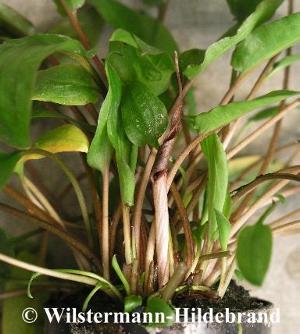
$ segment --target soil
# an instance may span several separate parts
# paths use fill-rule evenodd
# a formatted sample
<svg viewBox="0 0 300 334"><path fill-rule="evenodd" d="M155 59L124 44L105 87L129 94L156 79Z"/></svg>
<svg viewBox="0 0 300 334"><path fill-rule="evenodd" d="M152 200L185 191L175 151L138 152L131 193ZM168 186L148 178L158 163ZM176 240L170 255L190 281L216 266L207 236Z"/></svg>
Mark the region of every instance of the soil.
<svg viewBox="0 0 300 334"><path fill-rule="evenodd" d="M208 309L213 307L214 313L223 312L227 308L229 308L231 312L240 312L259 309L271 306L271 303L250 296L249 292L241 286L237 285L233 280L229 286L225 295L222 299L214 297L208 294L202 293L192 293L192 292L180 295L179 295L173 300L173 304L175 307L188 308L201 308L203 312L210 310Z"/></svg>
<svg viewBox="0 0 300 334"><path fill-rule="evenodd" d="M175 307L196 308L201 308L203 312L207 312L211 307L215 313L225 311L225 308L229 308L231 312L240 312L267 308L272 305L268 302L257 299L250 296L248 291L234 282L232 282L229 287L223 299L216 298L211 295L203 293L187 293L178 295L172 302ZM111 323L107 324L87 324L83 325L71 324L53 324L47 326L46 333L49 334L138 334L147 334L148 332L142 327L135 324L116 324ZM88 290L81 290L76 292L71 296L63 296L61 295L53 296L53 300L48 303L47 307L69 308L77 308L79 313L86 297L90 291ZM100 293L90 301L89 309L95 312L123 312L123 305L113 300L103 293ZM184 333L177 327L182 325L177 324L170 333ZM245 331L245 333L270 333L268 332L251 332ZM223 333L236 333L236 331L226 331ZM216 332L207 332L211 334ZM161 333L168 333L164 331Z"/></svg>

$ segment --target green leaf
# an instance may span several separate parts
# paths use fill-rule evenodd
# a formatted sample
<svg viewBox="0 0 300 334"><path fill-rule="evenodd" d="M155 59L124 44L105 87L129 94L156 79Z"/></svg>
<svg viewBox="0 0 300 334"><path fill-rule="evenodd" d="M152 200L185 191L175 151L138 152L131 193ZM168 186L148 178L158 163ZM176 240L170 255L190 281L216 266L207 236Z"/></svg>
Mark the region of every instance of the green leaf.
<svg viewBox="0 0 300 334"><path fill-rule="evenodd" d="M244 39L259 25L266 20L273 16L274 13L279 6L283 0L264 0L258 5L256 9L240 26L236 31L229 36L223 38L212 44L204 53L203 50L192 51L192 59L197 59L190 63L184 70L184 74L190 79L191 79L201 72L210 64L225 53L227 51L239 43ZM198 60L194 55L198 53L200 58Z"/></svg>
<svg viewBox="0 0 300 334"><path fill-rule="evenodd" d="M0 80L0 138L8 144L15 147L23 148L27 148L30 144L29 128L31 116L31 99L34 87L37 71L42 61L50 55L56 52L65 52L80 55L84 55L84 50L80 43L64 36L43 34L45 35L38 35L7 41L0 46L0 71L1 75Z"/></svg>
<svg viewBox="0 0 300 334"><path fill-rule="evenodd" d="M85 6L77 11L77 17L81 27L87 36L92 46L94 47L99 39L100 38L103 26L103 20L97 12L93 8L88 6ZM78 36L74 30L70 22L69 18L65 17L49 30L49 33L66 35L77 40Z"/></svg>
<svg viewBox="0 0 300 334"><path fill-rule="evenodd" d="M115 28L120 28L135 34L147 43L167 52L172 53L177 49L176 43L169 31L157 20L145 14L142 14L135 11L115 0L90 0L91 4L94 5L97 10L107 22Z"/></svg>
<svg viewBox="0 0 300 334"><path fill-rule="evenodd" d="M84 5L85 1L86 0L64 0L65 3L69 10L70 10L73 12L74 12L78 9ZM60 14L62 15L66 15L66 12L62 4L61 5L61 0L54 0L55 3Z"/></svg>
<svg viewBox="0 0 300 334"><path fill-rule="evenodd" d="M287 56L282 59L274 64L273 68L271 72L268 77L270 78L272 76L276 73L292 65L296 62L300 61L300 54L297 54L293 55Z"/></svg>
<svg viewBox="0 0 300 334"><path fill-rule="evenodd" d="M262 107L272 104L278 103L290 97L296 96L300 94L299 92L294 91L282 90L278 90L249 101L234 102L227 105L217 107L207 112L202 113L198 115L193 118L194 125L194 129L202 133L207 133L227 125L228 124L249 112Z"/></svg>
<svg viewBox="0 0 300 334"><path fill-rule="evenodd" d="M235 16L238 21L242 21L254 11L257 6L262 0L227 0L227 2L231 11L231 13Z"/></svg>
<svg viewBox="0 0 300 334"><path fill-rule="evenodd" d="M34 144L34 148L41 149L52 153L73 152L82 152L87 153L89 146L89 142L87 136L77 127L73 125L68 124L56 128L48 132L39 138Z"/></svg>
<svg viewBox="0 0 300 334"><path fill-rule="evenodd" d="M117 260L116 255L114 255L112 261L112 266L115 271L117 275L121 281L128 296L129 294L130 296L130 287L128 282L119 265Z"/></svg>
<svg viewBox="0 0 300 334"><path fill-rule="evenodd" d="M4 4L0 4L0 30L6 29L5 30L10 33L11 33L13 37L22 37L28 35L32 35L34 32L34 28L31 22L24 17L12 8Z"/></svg>
<svg viewBox="0 0 300 334"><path fill-rule="evenodd" d="M146 324L150 326L152 325L157 327L161 327L166 326L173 324L175 315L175 313L172 307L167 302L162 299L158 297L154 296L155 297L149 297L147 301L147 305L145 311L150 313L154 315L160 312L164 314L164 316L165 322L159 324L155 323L151 324Z"/></svg>
<svg viewBox="0 0 300 334"><path fill-rule="evenodd" d="M279 107L271 107L262 110L256 113L253 117L249 118L250 123L251 122L254 122L264 120L268 118L269 118L273 117L279 113Z"/></svg>
<svg viewBox="0 0 300 334"><path fill-rule="evenodd" d="M102 109L106 111L104 113L100 112L101 115L97 131L92 143L88 156L88 161L91 166L97 169L105 167L105 163L111 158L111 144L116 151L116 159L119 177L122 202L130 206L133 205L134 200L135 180L135 169L132 169L131 162L133 146L126 136L122 122L121 115L119 111L119 105L121 98L122 88L120 79L114 68L110 65L110 61L106 61L106 70L109 82L109 91L105 101L107 103L107 107L103 104Z"/></svg>
<svg viewBox="0 0 300 334"><path fill-rule="evenodd" d="M82 307L82 311L85 312L86 312L86 311L91 300L94 296L99 290L105 290L105 285L102 283L98 283L88 295L85 300Z"/></svg>
<svg viewBox="0 0 300 334"><path fill-rule="evenodd" d="M223 213L218 210L215 209L215 213L218 227L219 235L219 239L222 251L226 251L229 240L231 228L231 225L229 221L223 214Z"/></svg>
<svg viewBox="0 0 300 334"><path fill-rule="evenodd" d="M14 170L14 169L21 157L21 153L20 152L10 153L6 153L0 152L0 171L1 169L0 178L0 189L4 187L4 186L8 181Z"/></svg>
<svg viewBox="0 0 300 334"><path fill-rule="evenodd" d="M227 195L228 181L228 168L226 154L222 144L217 134L213 134L203 141L201 145L202 150L207 160L208 166L207 200L208 211L209 229L209 235L211 239L213 238L215 233L217 230L217 221L215 211L216 210L223 212L223 210Z"/></svg>
<svg viewBox="0 0 300 334"><path fill-rule="evenodd" d="M110 40L110 53L109 58L111 63L119 74L122 80L126 84L138 81L146 86L156 95L160 95L167 90L170 83L171 77L175 70L173 61L170 55L150 46L133 34L118 28L113 34Z"/></svg>
<svg viewBox="0 0 300 334"><path fill-rule="evenodd" d="M269 226L263 225L260 221L256 224L245 228L239 233L237 245L237 260L239 268L244 278L254 285L261 286L262 284L269 266L271 257L272 249L272 232Z"/></svg>
<svg viewBox="0 0 300 334"><path fill-rule="evenodd" d="M50 69L39 71L38 74L32 99L35 100L57 103L63 105L85 105L89 103L96 103L99 97L99 89L93 78L89 72L79 65L69 64L65 64L52 67Z"/></svg>
<svg viewBox="0 0 300 334"><path fill-rule="evenodd" d="M124 300L124 311L129 313L133 311L138 307L141 306L143 301L141 296L139 295L128 295L130 296L126 296Z"/></svg>
<svg viewBox="0 0 300 334"><path fill-rule="evenodd" d="M127 87L122 100L122 118L126 134L132 143L138 146L149 145L157 147L159 137L163 134L167 127L168 123L168 118L167 111L163 103L143 85L138 83Z"/></svg>
<svg viewBox="0 0 300 334"><path fill-rule="evenodd" d="M255 30L242 42L239 45L236 49L233 55L231 64L236 71L244 72L254 67L263 61L268 59L280 52L292 46L300 40L300 13L296 13L264 25L260 26Z"/></svg>
<svg viewBox="0 0 300 334"><path fill-rule="evenodd" d="M108 80L109 87L107 95L101 107L100 113L101 117L99 117L98 122L96 133L93 139L88 153L87 160L89 165L103 173L107 165L110 161L112 153L112 148L108 137L107 128L107 123L109 115L117 113L119 106L121 98L122 91L121 82L119 77L115 70L110 66L109 62L106 62L106 72Z"/></svg>

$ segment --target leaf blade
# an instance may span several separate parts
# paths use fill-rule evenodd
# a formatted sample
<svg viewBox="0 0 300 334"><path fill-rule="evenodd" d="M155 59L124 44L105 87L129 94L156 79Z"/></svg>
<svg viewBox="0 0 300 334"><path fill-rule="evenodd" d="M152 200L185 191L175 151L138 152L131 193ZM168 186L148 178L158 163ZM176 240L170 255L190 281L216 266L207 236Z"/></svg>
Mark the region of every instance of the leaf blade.
<svg viewBox="0 0 300 334"><path fill-rule="evenodd" d="M270 58L285 49L293 45L300 40L300 13L296 13L282 18L257 28L242 42L239 45L236 49L233 55L231 64L236 71L243 72L247 71L263 61Z"/></svg>

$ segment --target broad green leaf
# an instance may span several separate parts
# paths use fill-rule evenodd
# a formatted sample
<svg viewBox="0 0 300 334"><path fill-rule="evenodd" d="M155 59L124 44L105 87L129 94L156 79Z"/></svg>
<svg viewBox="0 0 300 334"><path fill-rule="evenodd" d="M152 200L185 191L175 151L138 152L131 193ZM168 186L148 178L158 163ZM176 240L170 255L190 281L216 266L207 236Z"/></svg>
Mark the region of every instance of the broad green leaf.
<svg viewBox="0 0 300 334"><path fill-rule="evenodd" d="M268 118L269 118L273 117L279 113L279 107L271 107L262 110L256 113L253 117L249 118L250 123L251 122L254 122L264 120Z"/></svg>
<svg viewBox="0 0 300 334"><path fill-rule="evenodd" d="M97 10L107 22L115 28L120 28L135 34L147 43L167 52L172 53L177 49L176 43L169 31L157 20L145 14L135 11L115 0L90 0L91 4L94 5Z"/></svg>
<svg viewBox="0 0 300 334"><path fill-rule="evenodd" d="M120 29L118 29L112 36L110 40L110 54L109 58L111 63L119 74L122 80L126 84L138 81L146 86L156 95L160 95L167 90L170 83L171 77L175 70L173 61L170 55L148 45L133 34Z"/></svg>
<svg viewBox="0 0 300 334"><path fill-rule="evenodd" d="M204 52L202 51L204 50L192 51L193 60L198 52L199 58L193 62L184 69L184 74L190 79L191 79L201 72L210 64L215 60L221 56L227 51L239 43L244 39L259 25L263 22L272 17L274 13L279 6L283 0L264 0L258 5L256 9L240 26L240 27L229 36L223 38L214 43Z"/></svg>
<svg viewBox="0 0 300 334"><path fill-rule="evenodd" d="M34 144L34 148L41 149L52 153L73 152L80 152L87 153L89 146L89 142L87 136L77 127L73 125L68 124L56 128L50 131L39 138Z"/></svg>
<svg viewBox="0 0 300 334"><path fill-rule="evenodd" d="M74 12L78 9L84 5L85 1L86 0L64 0L65 4L68 8L70 11ZM66 13L64 7L61 2L61 0L54 0L55 3L60 14L62 15L66 15Z"/></svg>
<svg viewBox="0 0 300 334"><path fill-rule="evenodd" d="M10 153L6 153L0 152L0 189L6 184L13 172L15 167L20 159L21 158L21 154L20 152Z"/></svg>
<svg viewBox="0 0 300 334"><path fill-rule="evenodd" d="M254 67L263 61L268 59L282 51L292 46L300 40L300 13L296 13L282 18L273 22L263 25L254 30L245 40L238 45L233 55L231 64L236 71L244 72Z"/></svg>
<svg viewBox="0 0 300 334"><path fill-rule="evenodd" d="M300 61L300 54L297 54L293 55L287 56L275 63L271 72L269 75L269 77L270 77L276 73L292 65L296 62Z"/></svg>
<svg viewBox="0 0 300 334"><path fill-rule="evenodd" d="M218 227L219 235L219 239L222 251L226 251L230 235L231 227L231 225L229 221L223 214L223 213L218 210L215 209L215 213Z"/></svg>
<svg viewBox="0 0 300 334"><path fill-rule="evenodd" d="M3 29L12 34L13 37L22 37L28 35L32 35L34 32L34 28L31 22L29 21L24 17L12 8L4 4L0 4L0 30L2 31Z"/></svg>
<svg viewBox="0 0 300 334"><path fill-rule="evenodd" d="M114 255L112 261L112 266L116 273L122 283L127 294L128 296L130 293L130 287L128 282L120 267L116 257L116 255Z"/></svg>
<svg viewBox="0 0 300 334"><path fill-rule="evenodd" d="M151 295L147 300L147 305L145 311L146 312L152 313L153 315L158 313L160 312L164 314L164 316L165 322L160 324L155 323L151 324L146 324L150 326L152 325L157 327L161 327L171 325L174 321L175 313L172 307L167 302L160 298L155 296L151 297Z"/></svg>
<svg viewBox="0 0 300 334"><path fill-rule="evenodd" d="M107 128L107 124L108 118L111 113L115 114L118 110L121 98L122 90L120 78L113 68L109 64L109 62L106 62L106 72L108 80L109 87L107 95L102 105L100 110L97 129L89 150L87 158L88 164L92 167L102 172L103 172L107 165L110 161L112 152L112 148L110 142L108 138Z"/></svg>
<svg viewBox="0 0 300 334"><path fill-rule="evenodd" d="M77 17L81 27L87 36L92 46L94 47L99 39L100 38L103 26L103 20L97 12L93 8L88 6L83 6L85 7L79 9L77 13ZM50 33L66 35L77 40L78 36L72 27L69 18L65 17L49 30Z"/></svg>
<svg viewBox="0 0 300 334"><path fill-rule="evenodd" d="M269 226L263 225L260 221L258 223L252 226L245 227L239 234L238 238L237 247L237 260L239 268L242 274L246 280L253 284L258 286L262 285L264 279L269 266L271 257L272 249L272 232Z"/></svg>
<svg viewBox="0 0 300 334"><path fill-rule="evenodd" d="M242 21L251 14L262 0L227 0L227 2L231 11L231 13L235 16L238 21Z"/></svg>
<svg viewBox="0 0 300 334"><path fill-rule="evenodd" d="M267 94L255 99L249 101L235 102L223 106L219 106L207 112L201 113L194 117L193 121L195 130L196 130L202 133L207 133L227 125L228 124L249 112L262 107L273 104L278 103L290 97L296 96L300 94L299 92L294 91L282 90L278 90Z"/></svg>
<svg viewBox="0 0 300 334"><path fill-rule="evenodd" d="M126 296L124 300L124 311L130 313L136 309L137 307L141 306L143 301L141 296L139 295L128 295L130 296Z"/></svg>
<svg viewBox="0 0 300 334"><path fill-rule="evenodd" d="M99 97L99 88L95 82L91 74L78 64L65 64L52 67L46 70L39 71L37 76L36 83L32 99L34 100L50 102L66 105L85 105L89 103L96 103Z"/></svg>
<svg viewBox="0 0 300 334"><path fill-rule="evenodd" d="M126 134L132 143L138 146L149 145L157 147L159 137L163 134L167 127L168 123L168 118L167 111L163 103L143 85L137 83L127 87L126 88L122 101L122 118Z"/></svg>
<svg viewBox="0 0 300 334"><path fill-rule="evenodd" d="M0 138L8 144L15 147L26 148L30 145L30 139L29 130L31 115L31 99L35 83L37 71L42 61L50 55L57 52L63 52L84 55L84 50L79 42L60 35L45 35L38 35L7 41L0 46L0 71L1 75L0 80Z"/></svg>
<svg viewBox="0 0 300 334"><path fill-rule="evenodd" d="M135 151L134 146L128 139L125 133L121 115L119 108L112 108L107 121L107 131L109 139L115 151L117 165L120 185L120 190L121 194L122 202L129 206L133 205L134 201L135 179L135 167L132 163L132 153ZM118 76L118 78L119 85L122 85Z"/></svg>
<svg viewBox="0 0 300 334"><path fill-rule="evenodd" d="M209 235L211 239L213 238L218 226L216 217L215 210L222 212L224 207L225 201L227 196L228 180L228 168L226 154L223 146L217 134L213 134L204 140L201 145L202 150L207 160L208 166L207 198L208 215L209 227Z"/></svg>

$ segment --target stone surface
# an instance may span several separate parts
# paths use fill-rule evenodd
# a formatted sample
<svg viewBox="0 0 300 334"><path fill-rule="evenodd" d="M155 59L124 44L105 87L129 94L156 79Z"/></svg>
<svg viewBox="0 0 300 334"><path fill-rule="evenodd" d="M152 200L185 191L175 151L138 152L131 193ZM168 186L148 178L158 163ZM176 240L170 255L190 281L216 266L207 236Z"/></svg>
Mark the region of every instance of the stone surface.
<svg viewBox="0 0 300 334"><path fill-rule="evenodd" d="M299 236L285 237L276 238L274 245L274 254L271 267L264 285L261 289L250 288L254 295L271 301L281 309L281 323L275 326L272 334L294 334L299 331L300 323L299 311L300 307L300 274L299 261L300 255ZM182 50L195 47L205 48L231 26L233 21L224 0L211 0L207 1L195 0L184 1L180 0L171 0L171 5L166 19L166 23L177 39ZM212 65L197 81L197 99L199 103L199 110L206 110L218 103L227 88L230 76L230 70L228 66L231 57L227 55ZM58 18L52 0L1 0L0 2L6 3L17 9L31 20L42 31ZM283 134L280 140L287 143L300 138L299 116L294 111L289 118L284 121ZM275 88L280 89L282 80L281 75L276 75L262 92ZM299 90L299 81L300 65L294 67L291 88ZM285 211L291 210L299 205L300 195L292 201L280 208L280 215ZM255 77L250 82L242 87L239 95L245 97ZM266 147L260 144L249 149L248 153ZM140 6L140 0L127 0L131 5ZM286 4L279 9L281 13L286 13ZM300 1L296 0L296 10L300 11Z"/></svg>

